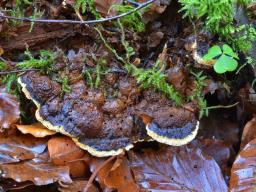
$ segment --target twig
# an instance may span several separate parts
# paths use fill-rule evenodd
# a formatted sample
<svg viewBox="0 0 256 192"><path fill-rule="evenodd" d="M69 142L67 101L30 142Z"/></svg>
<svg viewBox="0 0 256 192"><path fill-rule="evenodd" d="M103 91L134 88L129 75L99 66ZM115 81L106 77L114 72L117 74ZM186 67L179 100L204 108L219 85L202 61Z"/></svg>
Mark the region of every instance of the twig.
<svg viewBox="0 0 256 192"><path fill-rule="evenodd" d="M0 75L4 75L12 73L17 73L31 71L37 71L40 69L22 69L18 70L7 71L3 71L1 72L0 70Z"/></svg>
<svg viewBox="0 0 256 192"><path fill-rule="evenodd" d="M115 159L116 156L112 156L105 161L98 167L96 169L91 176L85 188L84 188L83 192L88 192L88 190L95 178L100 170L110 162Z"/></svg>
<svg viewBox="0 0 256 192"><path fill-rule="evenodd" d="M202 109L209 109L207 110L212 109L226 108L231 108L239 104L239 102L237 102L235 103L234 104L225 106L226 105L220 105L212 106L204 108Z"/></svg>
<svg viewBox="0 0 256 192"><path fill-rule="evenodd" d="M101 23L109 21L111 21L124 17L133 13L145 7L155 1L156 0L149 0L149 1L142 3L138 4L140 5L138 6L132 10L122 14L107 18L105 18L94 20L79 21L77 20L55 20L39 19L24 17L17 17L4 15L3 12L1 15L0 13L0 18L10 19L15 20L26 22L30 22L45 23L58 23L75 24L92 24Z"/></svg>
<svg viewBox="0 0 256 192"><path fill-rule="evenodd" d="M127 2L133 5L138 6L141 4L141 3L130 0L126 0Z"/></svg>

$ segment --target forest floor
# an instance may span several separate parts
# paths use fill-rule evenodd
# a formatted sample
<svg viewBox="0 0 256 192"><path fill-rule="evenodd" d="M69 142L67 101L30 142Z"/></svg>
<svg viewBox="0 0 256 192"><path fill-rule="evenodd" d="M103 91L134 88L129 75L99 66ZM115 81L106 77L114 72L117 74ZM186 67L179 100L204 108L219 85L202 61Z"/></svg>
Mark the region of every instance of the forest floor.
<svg viewBox="0 0 256 192"><path fill-rule="evenodd" d="M191 20L183 17L182 6L179 1L171 0L149 2L143 1L102 0L89 1L79 0L54 1L5 0L0 3L0 191L50 191L74 192L83 191L118 191L122 192L143 191L196 191L200 192L221 191L256 191L256 113L255 93L252 85L254 81L254 67L250 65L246 53L233 51L231 47L219 40L218 35L211 33L205 28L202 20ZM248 6L251 12L255 12L256 8L255 3ZM128 12L127 16L110 19ZM107 21L96 23L104 17ZM225 57L224 63L219 61ZM209 56L209 60L204 59Z"/></svg>

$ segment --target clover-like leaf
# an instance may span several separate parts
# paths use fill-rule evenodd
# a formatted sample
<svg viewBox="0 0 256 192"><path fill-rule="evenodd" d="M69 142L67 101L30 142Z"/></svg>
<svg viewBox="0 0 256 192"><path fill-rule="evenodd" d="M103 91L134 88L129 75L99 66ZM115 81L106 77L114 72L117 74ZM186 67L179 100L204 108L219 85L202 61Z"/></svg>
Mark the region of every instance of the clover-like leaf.
<svg viewBox="0 0 256 192"><path fill-rule="evenodd" d="M223 46L223 53L237 59L239 59L238 55L237 55L229 45L225 44Z"/></svg>
<svg viewBox="0 0 256 192"><path fill-rule="evenodd" d="M238 64L238 62L234 59L233 58L223 54L216 62L214 65L214 69L216 72L221 74L226 72L227 71L233 71L237 68Z"/></svg>
<svg viewBox="0 0 256 192"><path fill-rule="evenodd" d="M207 61L212 59L222 54L222 51L220 47L216 45L214 46L209 49L207 54L205 55L204 55L203 59Z"/></svg>
<svg viewBox="0 0 256 192"><path fill-rule="evenodd" d="M215 72L219 73L220 74L225 73L227 71L223 65L222 59L223 60L222 58L221 60L221 56L216 62L214 65L214 68Z"/></svg>

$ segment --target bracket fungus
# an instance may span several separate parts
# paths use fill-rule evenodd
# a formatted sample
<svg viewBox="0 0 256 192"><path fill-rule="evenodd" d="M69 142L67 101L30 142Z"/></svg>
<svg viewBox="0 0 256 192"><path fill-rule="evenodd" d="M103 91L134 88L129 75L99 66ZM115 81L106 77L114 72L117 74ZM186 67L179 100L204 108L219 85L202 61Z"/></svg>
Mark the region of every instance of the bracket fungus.
<svg viewBox="0 0 256 192"><path fill-rule="evenodd" d="M50 77L43 75L38 72L29 72L18 78L18 83L22 86L22 90L28 99L31 99L35 104L37 108L36 113L36 119L49 129L71 137L79 147L87 151L93 155L100 157L117 155L132 148L134 143L152 138L157 141L171 145L183 145L194 139L198 129L198 125L195 114L184 109L172 107L172 103L167 99L150 90L142 91L136 85L136 81L127 77L120 77L115 84L119 86L119 93L117 97L108 97L99 89L89 88L82 79L70 84L70 92L62 93L60 84L50 79ZM143 113L153 119L145 123L140 117ZM125 85L125 91L122 90L122 85Z"/></svg>

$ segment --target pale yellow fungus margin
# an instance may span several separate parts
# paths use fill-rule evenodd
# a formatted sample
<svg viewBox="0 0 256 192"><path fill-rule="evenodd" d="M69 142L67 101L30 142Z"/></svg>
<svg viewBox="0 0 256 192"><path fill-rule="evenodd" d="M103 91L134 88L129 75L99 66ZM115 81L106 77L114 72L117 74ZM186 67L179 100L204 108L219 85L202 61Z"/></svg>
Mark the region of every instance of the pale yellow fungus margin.
<svg viewBox="0 0 256 192"><path fill-rule="evenodd" d="M199 121L197 121L195 129L188 135L186 137L179 139L175 138L171 138L164 136L159 135L151 130L149 128L149 123L146 127L147 133L152 139L161 143L162 143L173 146L179 146L184 145L192 141L196 136L198 132L199 126Z"/></svg>

